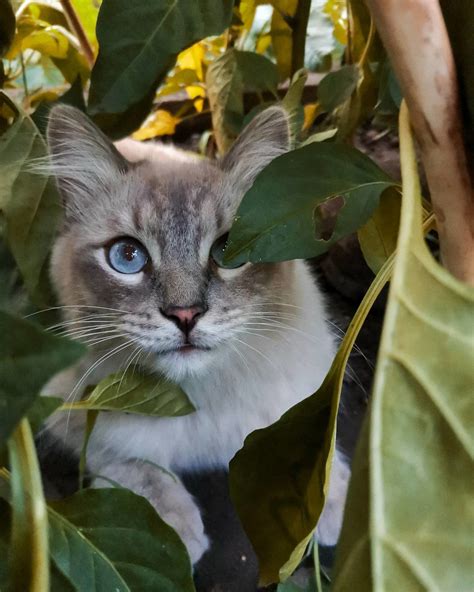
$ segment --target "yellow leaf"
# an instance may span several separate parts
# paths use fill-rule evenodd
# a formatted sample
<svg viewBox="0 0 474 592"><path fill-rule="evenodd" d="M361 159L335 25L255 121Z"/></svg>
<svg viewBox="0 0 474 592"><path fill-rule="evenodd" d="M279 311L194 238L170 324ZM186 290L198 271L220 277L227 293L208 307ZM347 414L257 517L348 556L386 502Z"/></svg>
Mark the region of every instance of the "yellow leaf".
<svg viewBox="0 0 474 592"><path fill-rule="evenodd" d="M201 43L197 43L179 54L177 64L182 69L190 69L195 71L199 80L204 81L203 62L205 55L205 48Z"/></svg>
<svg viewBox="0 0 474 592"><path fill-rule="evenodd" d="M200 112L202 111L204 103L203 98L207 97L205 89L201 86L195 85L191 85L186 87L186 91L191 99L195 99L198 97L202 97L202 99L198 99L194 101L194 106L197 111Z"/></svg>
<svg viewBox="0 0 474 592"><path fill-rule="evenodd" d="M343 45L347 45L347 29L348 25L347 4L347 0L328 0L324 8L324 12L329 16L334 28L333 35L336 40Z"/></svg>
<svg viewBox="0 0 474 592"><path fill-rule="evenodd" d="M65 30L57 26L49 26L41 30L32 32L32 33L24 38L21 44L21 50L30 49L35 50L41 53L41 54L56 58L66 58L69 46L69 41L68 37L65 33Z"/></svg>
<svg viewBox="0 0 474 592"><path fill-rule="evenodd" d="M240 17L242 21L244 30L250 30L254 19L256 8L256 4L255 0L241 0L239 8Z"/></svg>
<svg viewBox="0 0 474 592"><path fill-rule="evenodd" d="M313 124L317 116L321 113L321 109L319 103L317 102L305 105L304 106L304 119L303 130L305 131L309 129Z"/></svg>
<svg viewBox="0 0 474 592"><path fill-rule="evenodd" d="M172 135L175 131L176 126L179 122L181 120L167 111L159 109L151 115L141 128L132 135L132 138L136 140L145 140L164 135Z"/></svg>
<svg viewBox="0 0 474 592"><path fill-rule="evenodd" d="M266 33L261 35L257 38L256 49L257 53L259 53L264 54L270 45L272 40L270 34Z"/></svg>

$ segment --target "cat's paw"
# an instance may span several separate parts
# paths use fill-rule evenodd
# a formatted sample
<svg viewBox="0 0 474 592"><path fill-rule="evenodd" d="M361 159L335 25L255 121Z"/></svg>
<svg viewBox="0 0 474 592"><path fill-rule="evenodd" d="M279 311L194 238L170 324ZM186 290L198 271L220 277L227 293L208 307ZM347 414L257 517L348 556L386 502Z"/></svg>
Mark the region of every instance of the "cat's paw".
<svg viewBox="0 0 474 592"><path fill-rule="evenodd" d="M183 502L185 500L175 500L175 504L166 510L161 510L160 514L161 518L171 526L178 534L185 545L193 565L198 562L209 547L209 540L205 533L201 516L199 510L191 498L191 503Z"/></svg>
<svg viewBox="0 0 474 592"><path fill-rule="evenodd" d="M336 545L341 531L348 485L350 477L350 469L347 463L341 454L336 451L332 466L328 493L325 505L316 530L316 538L321 545L328 546Z"/></svg>

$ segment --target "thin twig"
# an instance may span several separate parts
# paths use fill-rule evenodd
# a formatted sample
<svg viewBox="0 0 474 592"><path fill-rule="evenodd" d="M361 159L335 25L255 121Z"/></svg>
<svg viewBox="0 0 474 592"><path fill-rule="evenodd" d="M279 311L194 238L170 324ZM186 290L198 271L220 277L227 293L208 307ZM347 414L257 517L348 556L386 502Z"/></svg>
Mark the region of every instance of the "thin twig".
<svg viewBox="0 0 474 592"><path fill-rule="evenodd" d="M94 51L90 43L80 20L70 0L60 0L64 13L71 29L76 36L86 58L91 69L95 60Z"/></svg>

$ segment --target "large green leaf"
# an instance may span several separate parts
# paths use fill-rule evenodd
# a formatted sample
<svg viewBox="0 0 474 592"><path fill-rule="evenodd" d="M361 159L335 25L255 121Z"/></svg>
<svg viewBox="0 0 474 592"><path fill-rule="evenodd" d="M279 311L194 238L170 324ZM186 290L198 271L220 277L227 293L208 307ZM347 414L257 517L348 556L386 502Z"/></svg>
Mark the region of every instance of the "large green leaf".
<svg viewBox="0 0 474 592"><path fill-rule="evenodd" d="M194 590L189 559L185 547L171 527L161 520L147 500L125 489L107 489L84 490L67 499L51 503L49 512L51 556L57 568L73 585L77 592L109 592L113 590L119 592L190 592Z"/></svg>
<svg viewBox="0 0 474 592"><path fill-rule="evenodd" d="M247 261L260 262L312 257L322 253L340 238L353 232L367 220L377 206L380 193L396 183L367 157L355 149L344 145L329 143L313 143L277 158L258 175L253 185L243 198L224 253L224 263L228 264ZM324 202L341 195L345 202L337 217L334 229L329 239L320 238L324 223L317 208Z"/></svg>
<svg viewBox="0 0 474 592"><path fill-rule="evenodd" d="M421 228L421 200L415 155L406 107L402 108L400 128L403 192L401 223L396 258L377 365L370 411L354 466L348 504L339 549L334 590L402 590L407 592L423 590L470 590L474 589L472 535L474 527L472 495L473 460L474 456L472 386L474 289L456 280L435 261L425 245Z"/></svg>
<svg viewBox="0 0 474 592"><path fill-rule="evenodd" d="M92 391L88 397L76 403L65 404L63 408L68 409L108 411L118 411L145 415L160 416L179 416L188 414L196 410L184 392L179 386L162 376L154 375L146 375L130 370L124 373L120 372L109 376L101 381Z"/></svg>
<svg viewBox="0 0 474 592"><path fill-rule="evenodd" d="M40 390L49 378L59 371L75 362L84 352L84 348L80 344L46 333L33 324L13 316L5 312L0 311L0 388L0 445L8 438L16 424L32 405Z"/></svg>
<svg viewBox="0 0 474 592"><path fill-rule="evenodd" d="M179 52L196 42L211 35L219 35L231 22L233 0L221 0L217 2L210 0L169 0L158 2L142 0L131 3L127 0L104 0L101 6L97 23L97 35L99 43L99 54L92 72L89 108L92 115L104 114L109 116L121 114L121 119L127 119L128 112L133 112L136 105L141 105L141 115L135 114L136 120L143 119L148 113L155 90L173 65Z"/></svg>
<svg viewBox="0 0 474 592"><path fill-rule="evenodd" d="M9 0L0 0L0 59L7 52L13 40L15 33L15 16Z"/></svg>
<svg viewBox="0 0 474 592"><path fill-rule="evenodd" d="M292 408L271 426L254 432L247 437L243 447L230 463L230 485L232 498L244 527L259 558L261 583L265 584L287 578L299 564L318 521L324 504L334 443L337 413L344 374L349 355L362 325L372 305L390 276L393 256L385 265L371 286L359 307L343 340L336 357L323 383L317 392Z"/></svg>
<svg viewBox="0 0 474 592"><path fill-rule="evenodd" d="M44 286L47 271L46 264L61 211L57 192L52 179L28 172L27 163L31 159L44 157L47 153L45 142L29 117L17 107L4 93L0 92L0 114L9 124L6 131L0 136L0 213L6 221L6 239L10 250L20 270L29 294L37 301L42 301L48 296Z"/></svg>
<svg viewBox="0 0 474 592"><path fill-rule="evenodd" d="M269 92L276 96L278 77L276 66L269 60L263 56L252 52L240 51L233 48L227 51L210 65L207 72L206 85L212 112L213 127L216 139L220 152L225 152L241 130L244 119L244 112L243 95L244 91Z"/></svg>

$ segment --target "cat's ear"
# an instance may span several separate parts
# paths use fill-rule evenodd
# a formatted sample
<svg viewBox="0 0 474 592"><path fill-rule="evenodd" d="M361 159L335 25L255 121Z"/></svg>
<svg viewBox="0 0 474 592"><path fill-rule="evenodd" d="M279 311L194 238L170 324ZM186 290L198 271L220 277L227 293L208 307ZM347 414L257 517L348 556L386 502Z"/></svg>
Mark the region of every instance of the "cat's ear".
<svg viewBox="0 0 474 592"><path fill-rule="evenodd" d="M116 178L118 174L126 172L130 165L118 151L112 143L87 116L77 109L66 105L57 105L50 111L47 130L47 142L49 147L51 172L56 178L59 189L66 204L72 205L71 201L78 201L83 198L96 196L105 188L110 180Z"/></svg>
<svg viewBox="0 0 474 592"><path fill-rule="evenodd" d="M289 115L283 107L277 106L271 106L255 116L245 128L221 161L221 168L231 174L235 182L245 191L250 187L258 173L270 163L273 159L289 150L291 141Z"/></svg>

